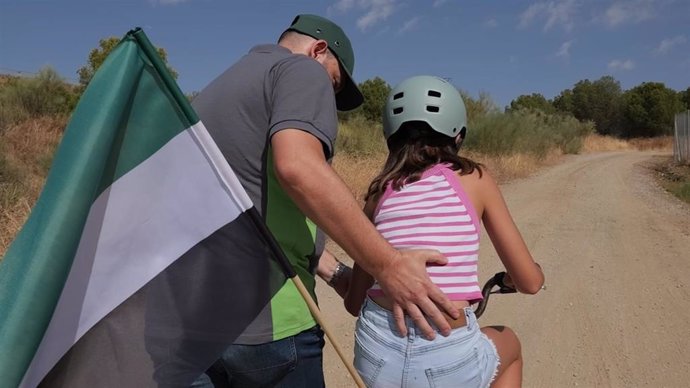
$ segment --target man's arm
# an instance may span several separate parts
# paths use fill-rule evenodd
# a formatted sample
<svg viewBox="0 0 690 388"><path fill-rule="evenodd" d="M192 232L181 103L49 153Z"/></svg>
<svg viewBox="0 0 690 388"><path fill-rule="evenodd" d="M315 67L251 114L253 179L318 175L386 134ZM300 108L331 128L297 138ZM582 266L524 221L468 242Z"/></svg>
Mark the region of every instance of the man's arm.
<svg viewBox="0 0 690 388"><path fill-rule="evenodd" d="M408 314L429 338L433 338L434 330L428 323L424 315L428 316L445 336L450 333L450 327L440 310L439 306L452 316L457 317L459 312L428 276L425 268L427 262L446 264L446 258L437 251L423 250L398 251L385 241L362 211L349 189L326 161L324 156L321 142L311 134L297 129L284 129L274 134L271 139L276 176L283 188L301 210L352 257L355 262L377 279L383 289L396 303L394 311L398 328L405 335L404 312Z"/></svg>

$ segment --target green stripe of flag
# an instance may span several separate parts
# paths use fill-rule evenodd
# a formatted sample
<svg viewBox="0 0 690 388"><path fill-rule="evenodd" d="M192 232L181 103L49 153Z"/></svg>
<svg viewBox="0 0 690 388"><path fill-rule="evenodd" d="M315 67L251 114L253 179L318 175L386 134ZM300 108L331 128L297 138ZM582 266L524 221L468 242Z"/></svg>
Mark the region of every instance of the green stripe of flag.
<svg viewBox="0 0 690 388"><path fill-rule="evenodd" d="M7 386L18 386L31 361L50 320L74 258L91 205L98 196L115 181L147 158L176 135L198 121L196 116L142 31L137 29L129 32L102 65L90 83L72 117L56 155L43 191L28 220L10 247L0 266L0 350L0 381ZM149 127L161 130L136 130ZM134 109L140 104L146 109Z"/></svg>

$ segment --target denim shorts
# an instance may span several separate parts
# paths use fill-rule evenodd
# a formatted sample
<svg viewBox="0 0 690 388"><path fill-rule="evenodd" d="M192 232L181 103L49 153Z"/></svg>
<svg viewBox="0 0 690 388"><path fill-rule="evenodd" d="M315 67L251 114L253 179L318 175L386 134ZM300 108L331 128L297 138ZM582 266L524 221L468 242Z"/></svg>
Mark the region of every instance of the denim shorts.
<svg viewBox="0 0 690 388"><path fill-rule="evenodd" d="M392 312L381 307L367 297L364 303L356 326L355 337L355 367L368 387L387 388L444 387L489 387L498 368L499 358L493 342L481 332L472 309L468 307L464 309L468 325L451 330L452 334L445 338L438 333L433 341L424 338L420 329L407 317L408 336L400 338Z"/></svg>

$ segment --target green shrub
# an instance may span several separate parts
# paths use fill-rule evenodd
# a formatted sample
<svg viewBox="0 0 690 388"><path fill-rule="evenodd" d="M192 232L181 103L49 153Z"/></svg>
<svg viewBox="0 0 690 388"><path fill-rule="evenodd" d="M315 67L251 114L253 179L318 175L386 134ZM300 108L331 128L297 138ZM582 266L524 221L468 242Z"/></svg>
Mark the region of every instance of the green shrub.
<svg viewBox="0 0 690 388"><path fill-rule="evenodd" d="M592 122L582 123L570 115L548 114L539 111L517 110L502 113L495 109L488 109L478 113L469 125L467 137L464 146L471 150L488 155L505 156L517 153L528 154L543 158L553 149L558 149L567 154L575 154L581 150L584 137L594 131ZM363 156L388 152L383 138L381 124L367 120L363 115L353 115L346 121L341 121L336 148L338 152Z"/></svg>
<svg viewBox="0 0 690 388"><path fill-rule="evenodd" d="M690 182L686 182L679 187L675 190L675 195L684 201L690 203Z"/></svg>
<svg viewBox="0 0 690 388"><path fill-rule="evenodd" d="M384 153L388 151L384 139L382 125L368 120L361 115L355 115L350 117L347 121L339 123L339 130L336 145L336 151L345 153L351 155L359 155L363 156Z"/></svg>
<svg viewBox="0 0 690 388"><path fill-rule="evenodd" d="M471 150L489 155L510 155L516 153L530 154L540 158L544 158L551 149L556 148L565 153L576 153L580 151L583 137L593 131L593 125L589 123L581 123L573 117L553 114L551 115L533 111L518 110L504 113L493 112L477 118L474 123L468 130L465 146Z"/></svg>
<svg viewBox="0 0 690 388"><path fill-rule="evenodd" d="M51 67L42 68L35 78L13 78L0 87L0 130L8 126L30 118L34 118L47 115L69 114L75 107L78 97L73 87L65 83Z"/></svg>

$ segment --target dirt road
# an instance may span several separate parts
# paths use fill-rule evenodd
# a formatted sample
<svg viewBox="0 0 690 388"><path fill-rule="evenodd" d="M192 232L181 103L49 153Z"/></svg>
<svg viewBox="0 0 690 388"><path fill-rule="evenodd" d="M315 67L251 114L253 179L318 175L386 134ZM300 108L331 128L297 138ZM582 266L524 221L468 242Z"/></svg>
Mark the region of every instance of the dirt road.
<svg viewBox="0 0 690 388"><path fill-rule="evenodd" d="M517 331L523 345L525 387L689 387L690 380L690 207L673 198L655 185L646 167L659 153L624 152L574 156L532 177L502 186L507 202L535 259L541 263L546 275L547 289L535 296L519 295L495 296L481 320L482 325L505 324ZM345 354L351 358L354 320L345 312L338 296L322 282L318 286L321 307ZM325 353L325 370L328 388L355 386L331 345L327 343ZM487 237L483 234L480 280L484 281L502 267Z"/></svg>

